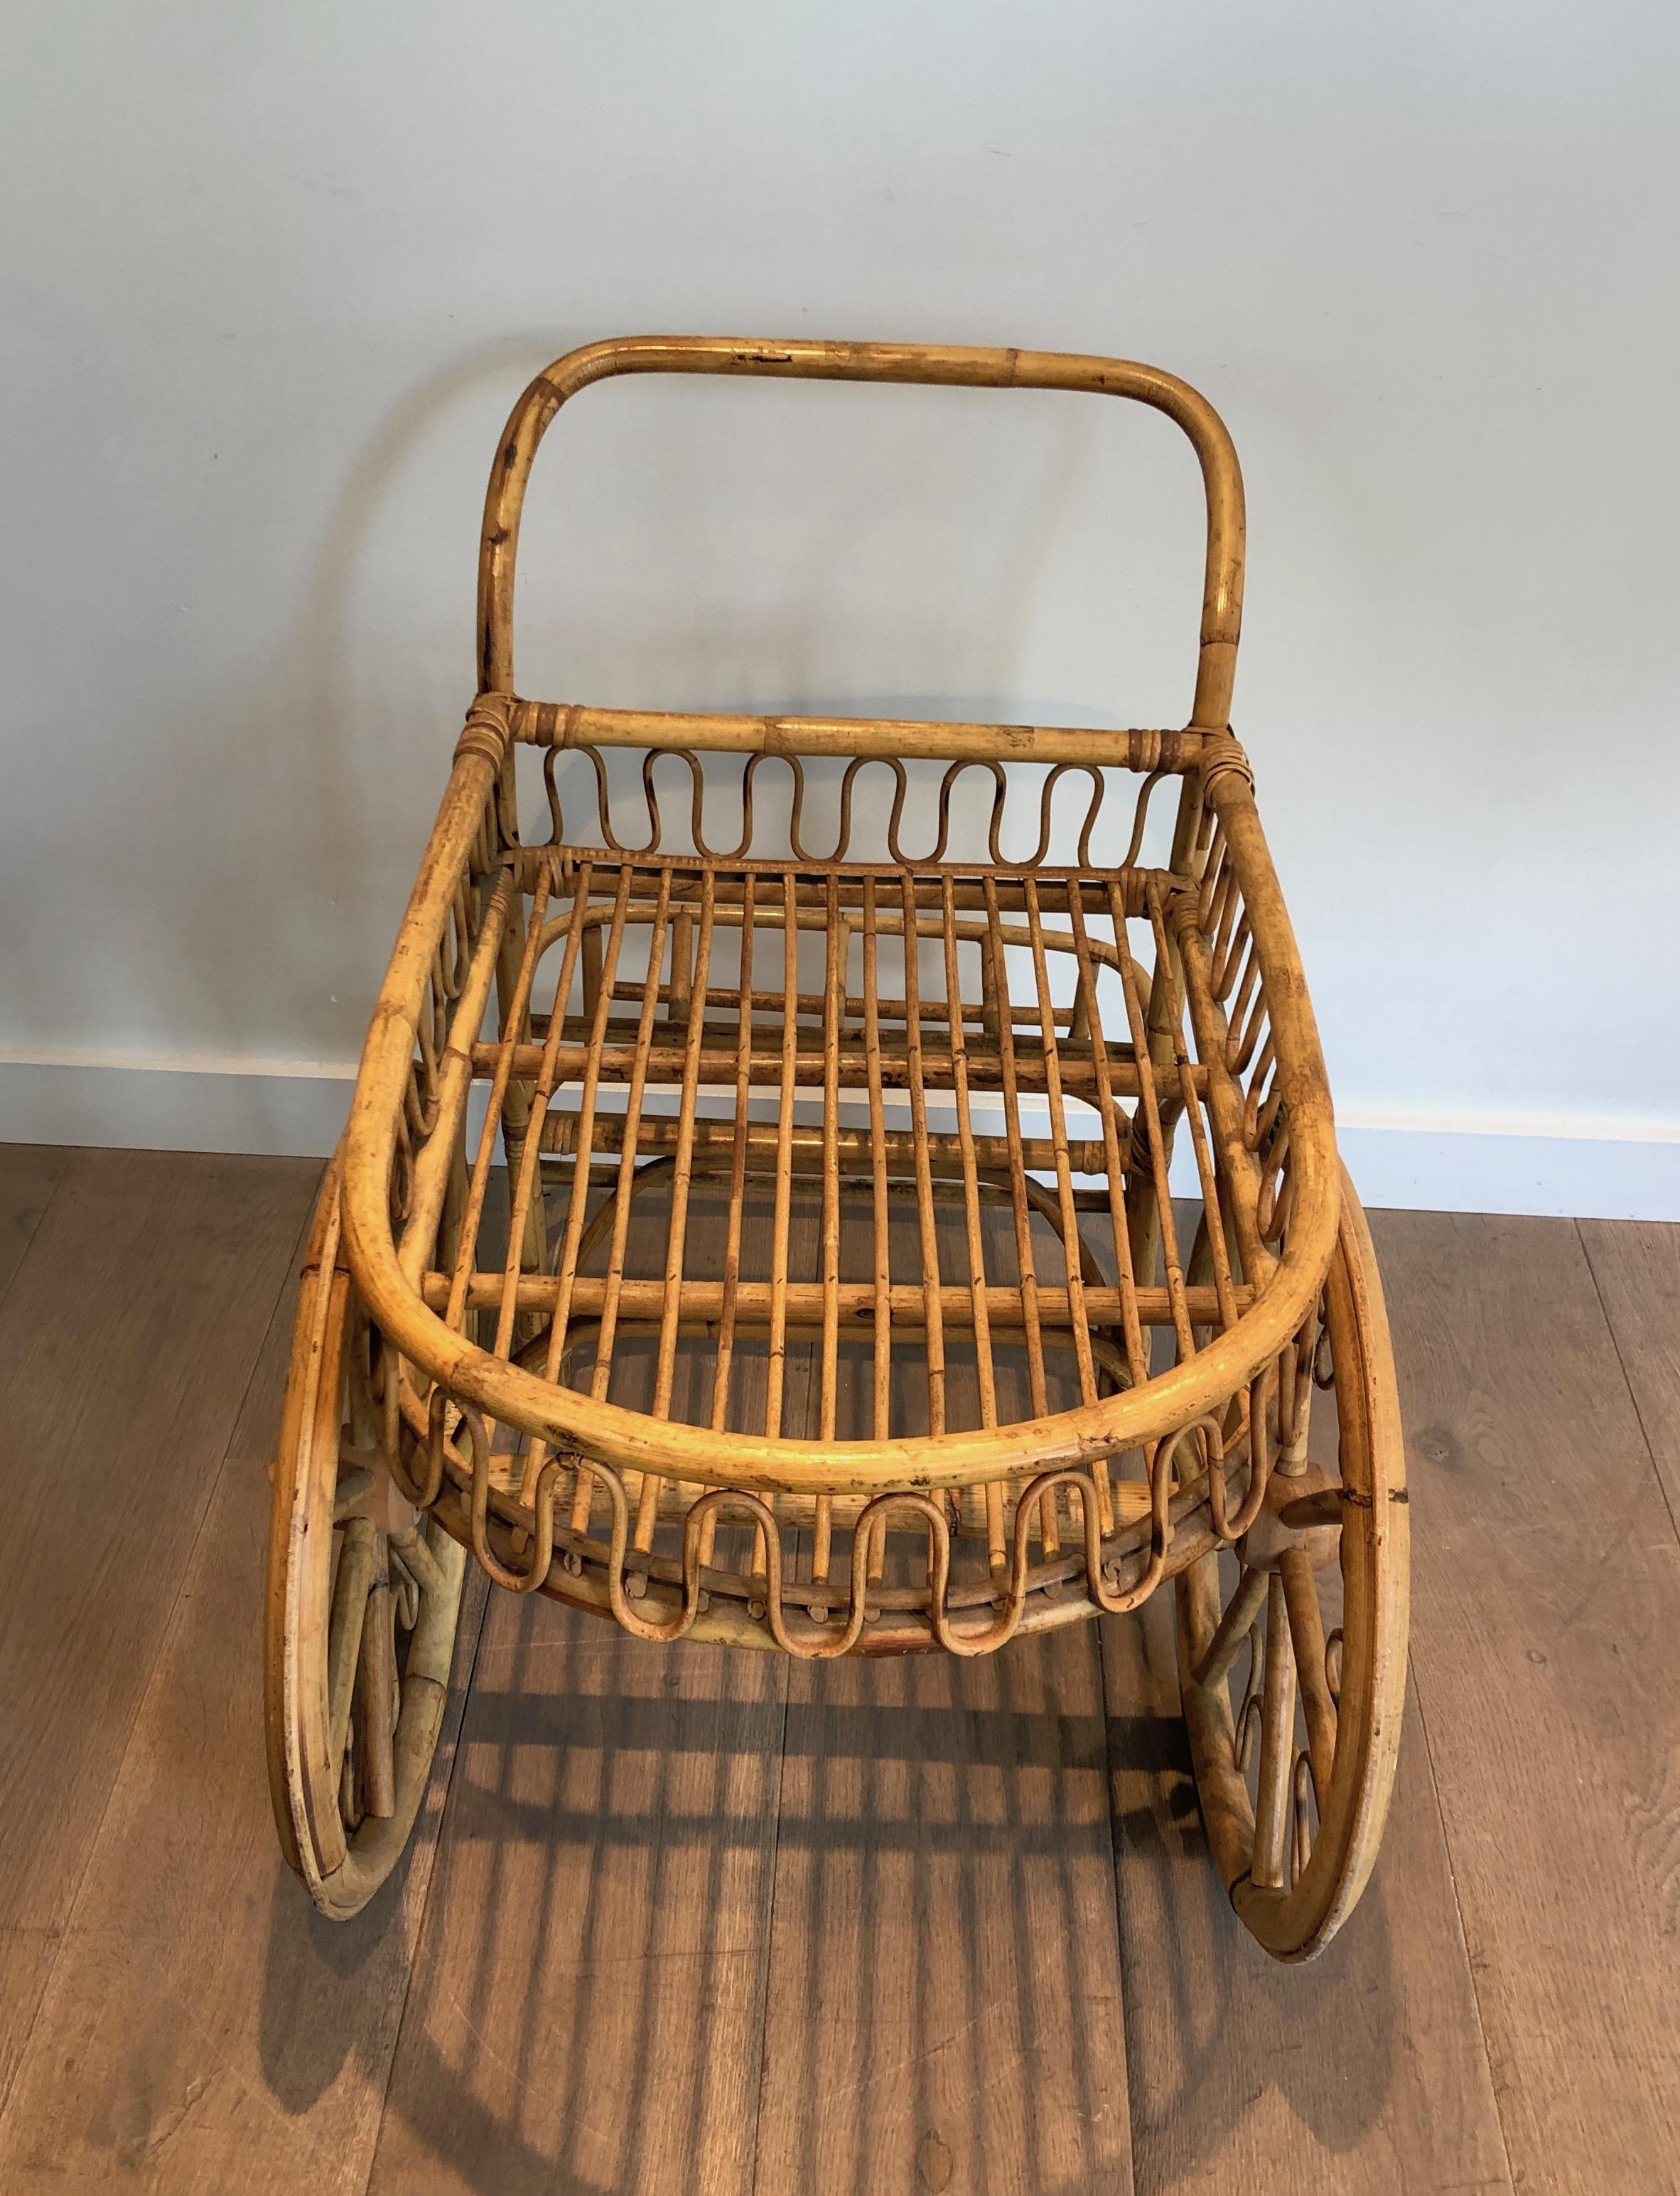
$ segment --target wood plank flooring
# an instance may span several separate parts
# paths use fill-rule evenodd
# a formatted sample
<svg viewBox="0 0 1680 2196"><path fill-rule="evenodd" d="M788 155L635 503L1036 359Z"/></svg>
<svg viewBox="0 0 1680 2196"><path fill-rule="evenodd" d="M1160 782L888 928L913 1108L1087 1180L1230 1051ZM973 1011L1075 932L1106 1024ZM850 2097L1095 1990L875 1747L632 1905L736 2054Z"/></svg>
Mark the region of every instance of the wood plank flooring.
<svg viewBox="0 0 1680 2196"><path fill-rule="evenodd" d="M1384 1215L1377 1242L1401 1316L1420 1549L1413 1580L1413 1661L1513 2176L1522 2187L1662 2188L1680 2165L1680 1545L1579 1229L1569 1222Z"/></svg>
<svg viewBox="0 0 1680 2196"><path fill-rule="evenodd" d="M0 1585L0 2095L9 2089L84 1872L303 1221L317 1168L309 1163L80 1152L66 1156L0 1298L0 1485L4 1524ZM20 1195L39 1203L41 1176L24 1170Z"/></svg>
<svg viewBox="0 0 1680 2196"><path fill-rule="evenodd" d="M692 1646L654 1650L557 1608L476 1592L461 1634L451 1720L413 1853L393 1885L348 1927L320 1922L280 1861L268 1816L257 1673L261 1547L297 1247L318 1170L300 1162L4 1148L0 1169L0 2189L858 2196L1036 2196L1157 2192L1680 2192L1680 1228L1393 1214L1376 1216L1401 1372L1414 1481L1413 1680L1394 1812L1372 1890L1329 1955L1305 1970L1273 1967L1235 1926L1206 1861L1178 1718L1169 1609L1047 1637L981 1661L800 1666ZM809 1384L793 1363L785 1424L810 1416Z"/></svg>

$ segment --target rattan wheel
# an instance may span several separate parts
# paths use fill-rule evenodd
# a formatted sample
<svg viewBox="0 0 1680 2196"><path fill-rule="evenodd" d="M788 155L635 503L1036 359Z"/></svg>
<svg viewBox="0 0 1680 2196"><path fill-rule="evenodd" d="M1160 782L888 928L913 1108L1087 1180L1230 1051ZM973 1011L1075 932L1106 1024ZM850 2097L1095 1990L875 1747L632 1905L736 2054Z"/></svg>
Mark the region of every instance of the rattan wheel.
<svg viewBox="0 0 1680 2196"><path fill-rule="evenodd" d="M1325 1464L1295 1459L1274 1473L1265 1511L1235 1552L1207 1555L1181 1575L1175 1586L1181 1693L1198 1790L1212 1856L1240 1919L1267 1951L1286 1962L1310 1958L1324 1948L1356 1904L1376 1858L1392 1788L1406 1684L1408 1592L1408 1520L1403 1445L1388 1328L1365 1216L1344 1172L1342 1222L1325 1282L1313 1359L1314 1384L1334 1396L1333 1438L1321 1420L1310 1451Z"/></svg>
<svg viewBox="0 0 1680 2196"><path fill-rule="evenodd" d="M406 1846L424 1797L443 1717L466 1560L461 1546L406 1502L379 1458L365 1380L366 1327L349 1274L339 1260L339 1164L332 1164L317 1208L299 1294L288 1384L273 1482L266 1604L265 1703L271 1796L282 1849L323 1914L345 1920L362 1908L392 1870Z"/></svg>

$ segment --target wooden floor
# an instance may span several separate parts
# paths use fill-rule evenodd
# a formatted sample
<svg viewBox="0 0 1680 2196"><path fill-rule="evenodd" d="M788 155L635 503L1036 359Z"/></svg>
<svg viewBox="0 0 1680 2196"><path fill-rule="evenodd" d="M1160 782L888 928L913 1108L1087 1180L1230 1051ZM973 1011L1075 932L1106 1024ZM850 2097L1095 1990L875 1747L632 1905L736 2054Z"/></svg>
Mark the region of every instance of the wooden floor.
<svg viewBox="0 0 1680 2196"><path fill-rule="evenodd" d="M1020 1643L994 1660L811 1667L690 1646L660 1652L546 1604L473 1597L430 1806L406 1869L354 1925L320 1922L278 1858L264 1788L257 1658L266 1483L297 1254L317 1170L301 1161L0 1148L0 2190L541 2192L749 2196L1062 2196L1071 2192L1672 2191L1680 2174L1680 1229L1532 1220L1378 1215L1410 1434L1414 1521L1413 1687L1389 1835L1371 1893L1327 1956L1306 1970L1272 1967L1233 1925L1207 1862L1186 1768L1164 1610Z"/></svg>

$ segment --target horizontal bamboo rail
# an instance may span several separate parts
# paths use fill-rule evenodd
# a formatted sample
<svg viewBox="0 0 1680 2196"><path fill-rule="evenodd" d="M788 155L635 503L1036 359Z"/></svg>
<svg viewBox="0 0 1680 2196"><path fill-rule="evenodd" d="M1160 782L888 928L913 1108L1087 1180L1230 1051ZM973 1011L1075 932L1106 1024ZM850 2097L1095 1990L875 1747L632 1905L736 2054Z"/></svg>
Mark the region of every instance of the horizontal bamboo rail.
<svg viewBox="0 0 1680 2196"><path fill-rule="evenodd" d="M875 1283L736 1283L732 1294L738 1326L767 1325L778 1300L788 1321L821 1329L826 1303L832 1303L841 1322L861 1327L871 1326L882 1301L892 1320L927 1319L928 1296L934 1297L944 1326L964 1329L974 1324L974 1292L967 1286L927 1290L922 1284L898 1284L879 1292ZM624 1320L655 1320L673 1303L688 1320L710 1325L723 1317L725 1283L687 1280L674 1286L660 1280L579 1276L565 1284L551 1276L522 1274L514 1285L514 1302L521 1313L552 1309L565 1288L574 1317L597 1318L610 1298ZM986 1319L992 1331L1024 1329L1026 1319L1018 1286L989 1286L984 1292ZM1124 1306L1119 1290L1086 1285L1082 1292L1085 1320L1096 1328L1120 1324ZM1036 1292L1037 1320L1046 1327L1072 1328L1076 1320L1068 1289L1039 1283ZM468 1309L499 1308L508 1300L505 1276L495 1272L476 1272L467 1279L464 1302ZM1143 1324L1169 1326L1174 1315L1168 1290L1139 1286L1134 1294ZM1220 1315L1216 1293L1210 1286L1184 1292L1191 1319L1209 1324ZM451 1276L434 1272L424 1276L423 1292L429 1309L440 1309L449 1301ZM1239 1309L1253 1300L1250 1290L1236 1291Z"/></svg>
<svg viewBox="0 0 1680 2196"><path fill-rule="evenodd" d="M515 738L521 743L556 749L590 746L819 757L1063 763L1180 772L1195 766L1204 737L1198 730L1115 729L954 721L649 711L515 699L509 713Z"/></svg>
<svg viewBox="0 0 1680 2196"><path fill-rule="evenodd" d="M691 990L685 997L662 982L655 990L655 1006L680 1013L685 1024L691 1014L720 1008L728 1014L737 1011L737 994L732 988L708 986L703 1000ZM1077 1052L1084 1041L1074 1033L1081 1017L1077 1005L1051 1008L1049 1018L1059 1043ZM911 1017L905 1000L888 997L876 999L875 1011L883 1029L906 1028ZM955 1014L966 1030L984 1030L996 1020L994 1008L972 1000L961 1000ZM918 1001L915 1019L923 1025L950 1027L953 1016L949 1003L938 997ZM621 980L603 988L615 1005L634 1003L638 1009L646 991L644 984ZM829 1003L822 994L799 992L792 996L795 1017L816 1017L825 1013ZM866 1009L862 996L840 993L832 1002L838 1014L852 1022L861 1020ZM546 1035L550 1018L538 1012L530 1016L534 1035ZM765 1032L765 1008L754 1000L754 1030ZM1112 1043L1107 1048L1111 1059L1127 1058L1129 1048ZM772 1014L785 1012L786 1001L776 996L767 1003ZM719 1034L734 1036L738 1024L730 1021L719 1026ZM1027 1045L1036 1041L1023 1037L1017 1041Z"/></svg>
<svg viewBox="0 0 1680 2196"><path fill-rule="evenodd" d="M594 1060L603 1082L626 1081L639 1061L650 1084L681 1076L688 1049L673 1037L642 1049L632 1037L594 1048L584 1038L562 1042L556 1049L554 1067L559 1083L575 1080ZM792 1082L800 1086L821 1085L825 1080L826 1050L820 1043L796 1044L785 1054L775 1031L755 1027L747 1079L754 1084L779 1084L790 1060ZM542 1066L544 1046L533 1043L506 1046L490 1042L474 1044L471 1055L476 1076L492 1077L505 1052L511 1050L511 1073L518 1080L534 1079ZM734 1032L707 1031L698 1050L698 1073L702 1083L734 1082L741 1063ZM1063 1090L1080 1095L1101 1089L1100 1073L1093 1060L1059 1049L1055 1062ZM844 1039L834 1047L835 1078L842 1088L862 1088L869 1080L869 1056L863 1043ZM1051 1069L1042 1051L1022 1042L1013 1065L1017 1088L1029 1095L1044 1093ZM955 1072L950 1049L923 1043L921 1076L929 1091L950 1089ZM972 1043L965 1049L971 1088L978 1095L991 1091L1002 1069L996 1051ZM883 1046L878 1059L881 1084L894 1089L909 1087L915 1071L905 1055ZM1137 1096L1140 1085L1135 1064L1116 1060L1107 1064L1108 1085L1116 1096ZM1187 1070L1192 1090L1205 1088L1205 1070L1198 1065Z"/></svg>
<svg viewBox="0 0 1680 2196"><path fill-rule="evenodd" d="M775 881L779 891L790 866L787 855L701 854L592 846L540 844L511 848L505 858L521 887L529 891L538 874L557 875L569 882L586 863L604 879L625 864L646 881L636 903L651 902L658 876L669 874L672 910L697 908L705 875L711 872L718 921L738 928L745 876ZM836 876L838 910L850 919L861 912L866 880L889 881L895 893L901 887L900 866L879 860L805 857L796 864L794 895L800 929L818 929L828 904L828 879ZM1107 916L1111 887L1117 887L1127 915L1142 914L1149 871L1133 866L1094 877L1089 872L1046 864L1033 870L1042 899L1052 894L1059 912L1075 902L1086 915ZM965 915L985 908L984 861L935 863L916 859L909 881L912 899L920 910L938 909L946 874L955 879L954 908ZM1017 915L1025 908L1025 887L1019 877L1002 873L989 880L1000 912ZM780 906L766 906L760 895L756 921L761 929L780 928L784 919ZM882 909L877 921L880 935L903 936L903 917L893 910ZM1094 937L1090 942L1097 960L1106 960L1113 950ZM1067 933L1053 928L1048 942L1063 951ZM918 920L917 934L937 938L939 928ZM1025 945L1029 939L1011 932L1004 943ZM965 925L960 937L973 942L979 933ZM599 908L591 908L585 920L598 922ZM553 928L560 935L568 920L561 917Z"/></svg>
<svg viewBox="0 0 1680 2196"><path fill-rule="evenodd" d="M644 868L647 881L635 889L638 857L569 850L565 879L574 879L586 859L603 880L601 890L628 868L632 885L625 905L627 922L647 924L663 888L668 913L695 910L709 881L715 922L722 928L744 930L745 876L753 874L758 888L752 929L767 933L787 927L787 910L763 896L763 885L773 885L778 899L786 891L788 862L741 863L739 881L726 873L736 864L713 856L695 864L701 873L690 881L683 877L683 857L649 858ZM892 867L883 876L856 872L834 877L834 912L851 922L860 917L870 887L906 896L917 909L908 933L904 910L878 907L872 926L877 937L942 941L945 930L939 907L946 879L938 872L911 877ZM1066 892L1067 899L1081 899L1080 915L1109 915L1117 889L1129 916L1143 914L1152 872L1131 870ZM828 928L830 874L845 865L818 864L803 882L794 875L793 921L799 932L820 934ZM1002 946L1071 954L1077 951L1073 930L1042 923L1042 901L1050 895L1041 888L1038 926L1001 924L996 941ZM556 917L544 928L543 951L575 928L605 929L613 921L612 902L598 899L577 913ZM1006 907L998 881L989 876L952 887L952 912ZM991 938L986 923L967 919L953 924L956 941L984 947ZM1085 948L1094 963L1117 967L1117 949L1088 935ZM906 1001L883 994L877 1004L884 1019L904 1020ZM1019 888L1014 911L1025 910L1029 896L1025 883ZM946 1001L936 998L927 1003L938 1018Z"/></svg>
<svg viewBox="0 0 1680 2196"><path fill-rule="evenodd" d="M902 1177L917 1164L917 1141L912 1133L793 1126L784 1137L779 1124L747 1124L742 1138L749 1174L773 1171L783 1150L794 1173L819 1174L836 1161L845 1170L873 1164L877 1150L890 1175ZM674 1154L682 1146L682 1123L675 1118L644 1116L633 1140L633 1149L643 1159ZM733 1122L696 1120L689 1130L696 1163L735 1153L738 1130ZM573 1112L550 1113L540 1133L544 1156L570 1157L577 1154L579 1116ZM956 1136L928 1135L927 1163L934 1179L961 1180L963 1175L962 1144ZM982 1172L1007 1173L1011 1163L1010 1141L1003 1136L976 1136L972 1139L974 1163ZM1107 1161L1101 1141L1081 1141L1065 1146L1070 1171L1087 1177L1103 1174ZM596 1154L619 1154L625 1149L625 1124L619 1117L597 1115L590 1145ZM1031 1172L1049 1172L1055 1168L1058 1150L1051 1139L1022 1137L1019 1142L1022 1164Z"/></svg>

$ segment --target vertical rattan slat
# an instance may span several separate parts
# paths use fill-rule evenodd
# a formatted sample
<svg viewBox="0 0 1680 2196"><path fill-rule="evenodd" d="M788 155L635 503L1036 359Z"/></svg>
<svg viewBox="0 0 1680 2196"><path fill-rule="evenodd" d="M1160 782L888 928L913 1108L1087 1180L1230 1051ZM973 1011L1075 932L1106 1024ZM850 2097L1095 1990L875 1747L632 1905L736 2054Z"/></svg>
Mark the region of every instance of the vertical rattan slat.
<svg viewBox="0 0 1680 2196"><path fill-rule="evenodd" d="M922 1314L929 1433L936 1436L945 1430L945 1366L940 1273L929 1160L927 1094L922 1057L922 1026L915 881L907 870L901 878L905 1040L908 1085L915 1150L916 1209L922 1282Z"/></svg>
<svg viewBox="0 0 1680 2196"><path fill-rule="evenodd" d="M1134 1152L1130 1136L1123 1160L1117 1124L1117 1105L1097 992L1097 971L1086 926L1082 886L1069 893L1070 928L1074 942L1082 1025L1092 1049L1094 1076L1105 1164L1105 1193L1110 1217L1129 1378L1134 1387L1148 1378L1148 1361L1140 1317L1125 1203L1127 1164ZM1125 922L1123 910L1115 913L1110 913L1117 934Z"/></svg>
<svg viewBox="0 0 1680 2196"><path fill-rule="evenodd" d="M864 1015L871 1153L872 1270L874 1292L872 1390L872 1419L875 1438L884 1442L891 1432L891 1257L879 998L879 938L876 880L869 875L863 886Z"/></svg>
<svg viewBox="0 0 1680 2196"><path fill-rule="evenodd" d="M1040 899L1036 881L1029 873L1024 886L1031 943L1036 1000L1039 1014L1068 1297L1082 1402L1094 1402L1097 1394L1095 1367L1085 1299L1082 1251L1069 1158L1067 1126ZM1092 1466L1100 1523L1105 1535L1112 1529L1113 1507L1107 1459L1100 1459Z"/></svg>
<svg viewBox="0 0 1680 2196"><path fill-rule="evenodd" d="M990 1428L997 1423L996 1378L990 1332L983 1223L969 1088L964 1009L961 997L953 880L948 873L941 881L941 916L954 1098L960 1151L980 1422ZM992 1482L983 1490L989 1565L995 1570L1002 1569L1005 1557L1002 1489Z"/></svg>

